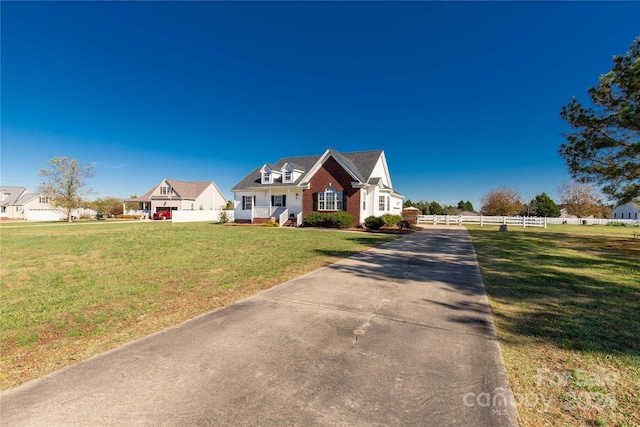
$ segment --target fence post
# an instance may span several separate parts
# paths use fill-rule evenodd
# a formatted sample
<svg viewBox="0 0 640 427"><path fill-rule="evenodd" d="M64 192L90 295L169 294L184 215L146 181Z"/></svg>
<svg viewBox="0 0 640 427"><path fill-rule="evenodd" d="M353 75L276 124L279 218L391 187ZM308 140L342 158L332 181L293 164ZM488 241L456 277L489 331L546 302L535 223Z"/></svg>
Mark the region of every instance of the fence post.
<svg viewBox="0 0 640 427"><path fill-rule="evenodd" d="M481 215L480 218L480 223L481 227L484 225L483 220L483 215Z"/></svg>
<svg viewBox="0 0 640 427"><path fill-rule="evenodd" d="M449 215L446 215L445 220L445 224L448 225L449 225Z"/></svg>
<svg viewBox="0 0 640 427"><path fill-rule="evenodd" d="M547 226L547 217L544 217L544 227L546 230Z"/></svg>

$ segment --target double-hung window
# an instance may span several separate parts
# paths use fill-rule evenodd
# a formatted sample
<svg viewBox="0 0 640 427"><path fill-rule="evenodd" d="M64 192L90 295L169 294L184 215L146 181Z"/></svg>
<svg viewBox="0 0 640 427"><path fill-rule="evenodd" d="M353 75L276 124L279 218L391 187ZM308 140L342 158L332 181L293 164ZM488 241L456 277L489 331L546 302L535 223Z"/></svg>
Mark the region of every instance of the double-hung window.
<svg viewBox="0 0 640 427"><path fill-rule="evenodd" d="M167 195L172 194L172 188L169 186L164 186L160 188L161 191L161 195Z"/></svg>
<svg viewBox="0 0 640 427"><path fill-rule="evenodd" d="M382 195L383 196L379 196L379 210L381 211L385 211L386 205L386 196Z"/></svg>
<svg viewBox="0 0 640 427"><path fill-rule="evenodd" d="M263 175L263 183L270 183L271 181L271 173L269 172L264 172Z"/></svg>
<svg viewBox="0 0 640 427"><path fill-rule="evenodd" d="M292 182L292 172L287 170L284 173L284 181L287 182Z"/></svg>
<svg viewBox="0 0 640 427"><path fill-rule="evenodd" d="M323 192L318 193L318 210L343 210L343 192L339 191L336 191L334 187L330 186Z"/></svg>
<svg viewBox="0 0 640 427"><path fill-rule="evenodd" d="M242 196L242 200L243 210L251 210L252 208L253 196Z"/></svg>

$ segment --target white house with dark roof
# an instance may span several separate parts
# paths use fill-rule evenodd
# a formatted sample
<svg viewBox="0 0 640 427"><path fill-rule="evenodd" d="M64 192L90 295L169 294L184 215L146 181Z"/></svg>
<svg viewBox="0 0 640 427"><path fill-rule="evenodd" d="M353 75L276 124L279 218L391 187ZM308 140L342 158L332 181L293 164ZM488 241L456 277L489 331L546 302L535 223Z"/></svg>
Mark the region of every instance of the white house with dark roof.
<svg viewBox="0 0 640 427"><path fill-rule="evenodd" d="M143 213L149 216L156 212L168 211L207 210L217 210L224 209L226 204L226 200L223 194L213 181L197 182L189 182L170 179L165 179L141 196L130 199L126 199L125 202L131 204L138 204L135 213Z"/></svg>
<svg viewBox="0 0 640 427"><path fill-rule="evenodd" d="M231 189L234 194L234 215L236 222L260 223L270 220L277 220L282 225L286 223L300 225L305 216L312 212L328 212L345 211L355 216L358 223L363 223L367 216L379 216L387 213L400 215L402 212L403 196L394 190L385 155L383 150L342 153L330 148L321 155L283 158L272 164L266 163L254 169Z"/></svg>
<svg viewBox="0 0 640 427"><path fill-rule="evenodd" d="M613 219L623 219L640 220L640 202L628 202L630 203L623 204L616 207L613 212Z"/></svg>

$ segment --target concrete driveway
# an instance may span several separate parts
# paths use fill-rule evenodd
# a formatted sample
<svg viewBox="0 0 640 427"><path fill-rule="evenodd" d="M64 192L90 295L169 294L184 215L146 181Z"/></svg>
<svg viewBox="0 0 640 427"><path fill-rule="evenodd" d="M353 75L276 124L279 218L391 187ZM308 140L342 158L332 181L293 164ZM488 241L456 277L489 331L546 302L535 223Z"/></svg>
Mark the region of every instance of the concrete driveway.
<svg viewBox="0 0 640 427"><path fill-rule="evenodd" d="M516 410L507 387L504 368L479 269L468 231L457 227L429 227L424 230L305 275L227 307L199 317L1 394L0 423L4 426L444 426L517 426Z"/></svg>

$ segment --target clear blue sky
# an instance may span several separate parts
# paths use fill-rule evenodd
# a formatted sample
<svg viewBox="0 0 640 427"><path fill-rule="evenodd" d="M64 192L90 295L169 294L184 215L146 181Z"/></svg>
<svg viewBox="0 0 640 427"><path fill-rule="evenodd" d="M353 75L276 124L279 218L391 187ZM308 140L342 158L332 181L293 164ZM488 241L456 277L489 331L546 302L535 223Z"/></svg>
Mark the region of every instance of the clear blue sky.
<svg viewBox="0 0 640 427"><path fill-rule="evenodd" d="M1 2L1 185L25 186L37 192L39 170L54 156L66 156L95 165L96 176L89 181L96 197L141 195L165 178L189 181L215 181L229 199L231 187L252 169L283 157L320 154L330 147L342 152L385 149L395 189L408 198L450 204L469 199L479 209L481 195L503 184L519 191L527 201L544 191L556 198L556 188L570 176L557 151L567 126L559 117L560 108L575 96L586 102L586 90L611 68L612 56L626 53L633 39L640 34L640 2L65 2Z"/></svg>

